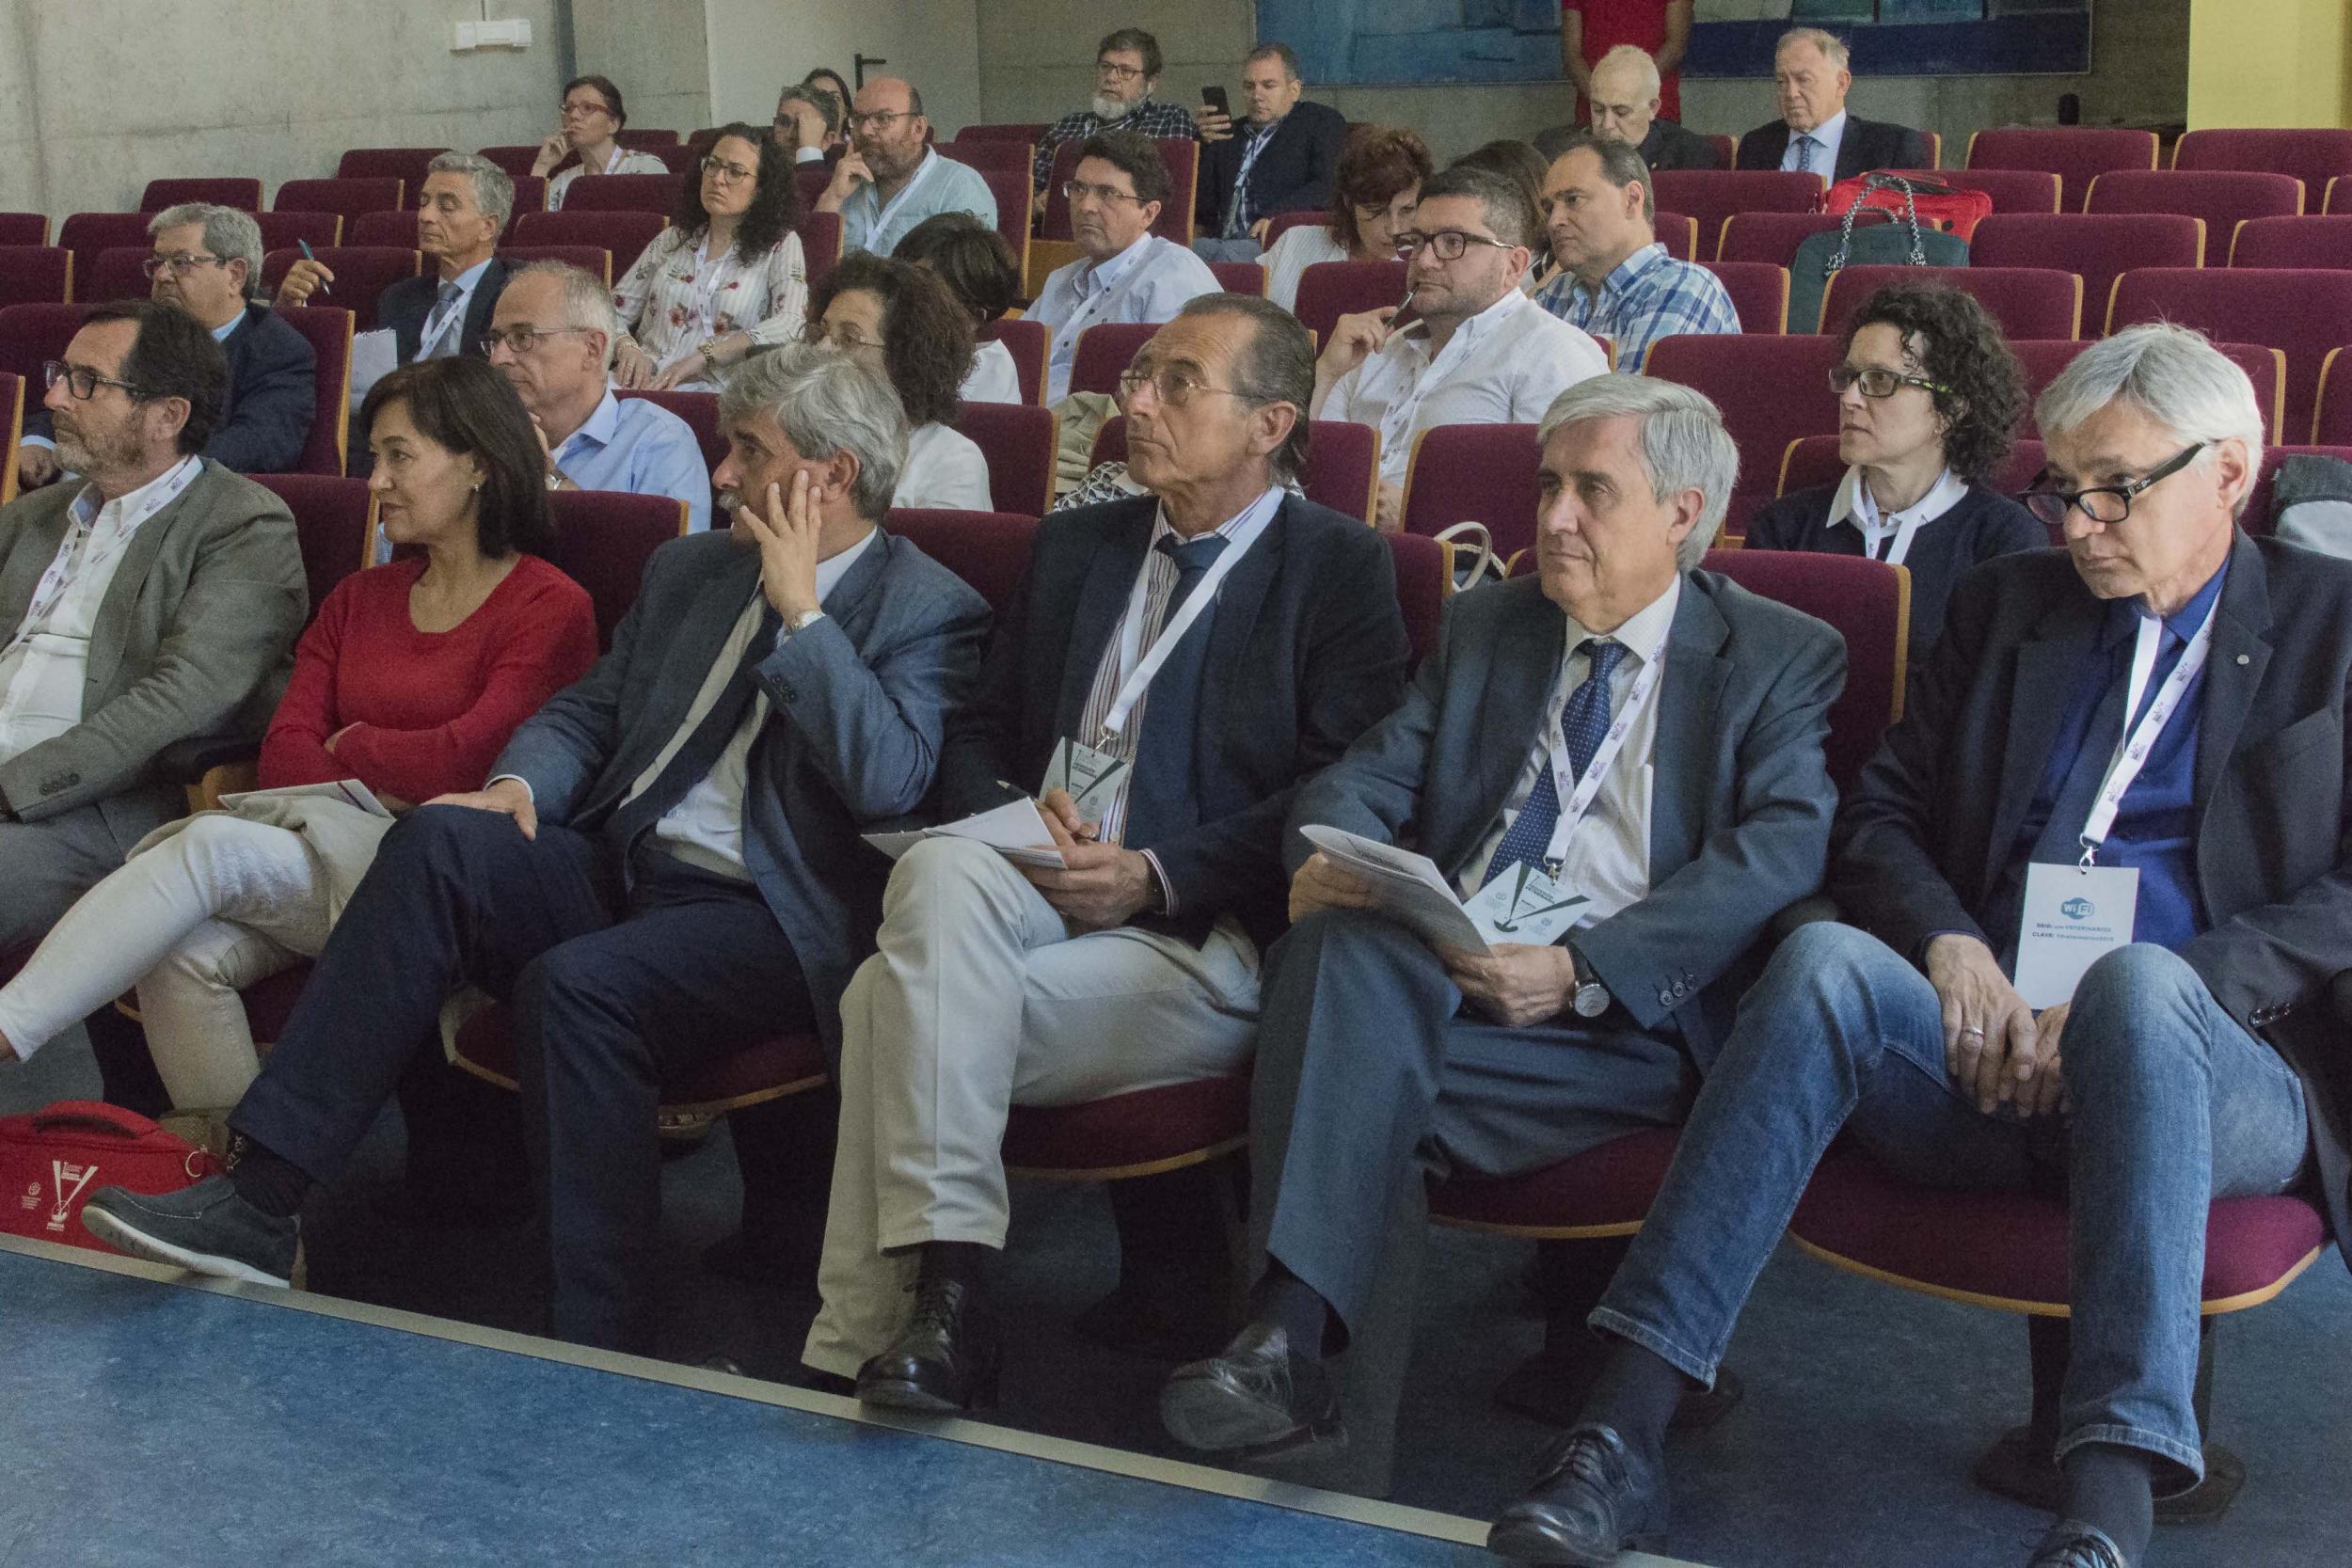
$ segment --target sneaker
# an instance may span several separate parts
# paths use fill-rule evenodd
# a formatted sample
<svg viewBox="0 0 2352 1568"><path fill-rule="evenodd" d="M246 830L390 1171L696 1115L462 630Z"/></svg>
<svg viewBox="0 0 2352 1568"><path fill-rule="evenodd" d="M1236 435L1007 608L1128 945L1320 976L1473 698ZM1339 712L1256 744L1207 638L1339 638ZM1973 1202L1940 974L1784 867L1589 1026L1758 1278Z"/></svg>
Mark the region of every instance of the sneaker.
<svg viewBox="0 0 2352 1568"><path fill-rule="evenodd" d="M94 1237L131 1255L212 1276L288 1289L296 1261L298 1220L269 1216L239 1196L228 1177L213 1177L180 1192L151 1195L135 1194L116 1185L93 1193L82 1212L82 1224Z"/></svg>

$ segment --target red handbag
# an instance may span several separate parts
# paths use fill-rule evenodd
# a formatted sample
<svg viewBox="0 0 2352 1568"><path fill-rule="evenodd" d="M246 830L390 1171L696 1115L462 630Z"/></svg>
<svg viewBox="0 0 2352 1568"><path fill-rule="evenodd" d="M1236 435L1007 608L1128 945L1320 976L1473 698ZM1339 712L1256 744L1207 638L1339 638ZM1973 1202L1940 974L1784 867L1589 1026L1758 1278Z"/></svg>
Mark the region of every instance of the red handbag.
<svg viewBox="0 0 2352 1568"><path fill-rule="evenodd" d="M1969 240L1978 222L1993 214L1993 199L1986 192L1956 188L1936 180L1890 175L1881 172L1862 175L1835 183L1823 194L1821 212L1841 216L1851 210L1883 211L1900 217L1909 207L1919 225Z"/></svg>
<svg viewBox="0 0 2352 1568"><path fill-rule="evenodd" d="M101 1101L60 1101L36 1112L0 1119L0 1232L111 1253L78 1222L87 1196L107 1185L147 1194L180 1191L223 1170L216 1157L135 1113Z"/></svg>

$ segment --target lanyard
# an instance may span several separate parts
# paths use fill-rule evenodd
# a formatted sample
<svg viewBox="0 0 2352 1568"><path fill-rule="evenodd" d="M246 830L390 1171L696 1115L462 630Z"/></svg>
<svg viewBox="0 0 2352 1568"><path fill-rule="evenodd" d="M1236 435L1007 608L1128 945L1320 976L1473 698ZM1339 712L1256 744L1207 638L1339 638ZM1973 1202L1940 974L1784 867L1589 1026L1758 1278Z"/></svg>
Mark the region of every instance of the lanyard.
<svg viewBox="0 0 2352 1568"><path fill-rule="evenodd" d="M1283 491L1271 486L1238 518L1225 548L1137 661L1134 654L1141 637L1152 577L1150 554L1132 594L1121 636L1120 661L1129 671L1102 723L1104 734L1119 736L1151 683L1174 652L1190 626L1213 602L1222 581L1263 533L1281 503Z"/></svg>
<svg viewBox="0 0 2352 1568"><path fill-rule="evenodd" d="M1864 537L1867 557L1892 565L1903 564L1918 529L1951 509L1965 495L1965 487L1947 467L1922 499L1890 522L1885 520L1859 467L1848 470L1851 493L1848 508ZM1880 544L1892 532L1893 546L1883 558L1879 553Z"/></svg>
<svg viewBox="0 0 2352 1568"><path fill-rule="evenodd" d="M1270 125L1251 135L1244 150L1241 163L1235 176L1232 201L1231 223L1243 232L1247 230L1248 206L1248 186L1255 164L1261 152L1271 140L1277 127Z"/></svg>
<svg viewBox="0 0 2352 1568"><path fill-rule="evenodd" d="M1661 678L1666 640L1662 637L1644 661L1644 666L1599 747L1595 751L1580 781L1572 778L1563 724L1565 698L1553 709L1547 725L1546 738L1557 798L1564 802L1545 852L1546 874L1556 877L1574 832L1595 801L1605 778L1635 721L1658 688Z"/></svg>
<svg viewBox="0 0 2352 1568"><path fill-rule="evenodd" d="M2095 853L2110 832L2123 798L2211 651L2213 612L2210 609L2143 719L2120 738L2079 839L2083 851L2078 866L2087 870L2095 864ZM2127 686L2125 718L2136 712L2151 679L2162 639L2163 622L2158 616L2143 616L2138 626Z"/></svg>
<svg viewBox="0 0 2352 1568"><path fill-rule="evenodd" d="M28 641L57 608L75 580L85 573L99 570L125 549L141 524L179 496L200 470L200 460L191 455L152 484L135 503L118 514L113 530L102 539L95 529L105 509L103 505L86 521L75 515L69 537L40 578L20 630L9 646Z"/></svg>
<svg viewBox="0 0 2352 1568"><path fill-rule="evenodd" d="M445 335L462 317L470 300L471 289L462 289L452 297L445 308L438 308L428 317L422 327L418 358L428 358Z"/></svg>
<svg viewBox="0 0 2352 1568"><path fill-rule="evenodd" d="M597 172L607 175L613 173L628 155L628 150L616 140L612 152L606 161L603 169Z"/></svg>
<svg viewBox="0 0 2352 1568"><path fill-rule="evenodd" d="M914 193L920 185L930 174L939 159L937 152L927 150L924 158L907 182L887 205L880 205L878 188L868 185L879 207L869 239L883 232L894 214Z"/></svg>
<svg viewBox="0 0 2352 1568"><path fill-rule="evenodd" d="M707 230L694 254L693 271L689 279L696 320L702 337L707 338L716 332L712 310L726 259L733 254L732 246L714 262L709 256L709 237Z"/></svg>

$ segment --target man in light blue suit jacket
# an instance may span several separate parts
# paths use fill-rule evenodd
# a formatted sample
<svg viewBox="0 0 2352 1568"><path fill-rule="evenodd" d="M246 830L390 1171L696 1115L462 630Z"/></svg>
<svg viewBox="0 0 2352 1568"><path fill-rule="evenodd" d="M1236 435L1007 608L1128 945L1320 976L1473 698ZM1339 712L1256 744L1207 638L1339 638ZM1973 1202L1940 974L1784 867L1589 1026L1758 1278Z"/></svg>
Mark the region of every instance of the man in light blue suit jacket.
<svg viewBox="0 0 2352 1568"><path fill-rule="evenodd" d="M693 535L660 549L609 654L516 732L484 790L430 803L395 827L351 900L266 1068L230 1117L238 1150L230 1176L167 1198L110 1197L112 1232L134 1250L211 1273L282 1284L292 1264L297 1205L311 1184L332 1180L421 1048L430 1050L443 998L470 984L511 1006L527 1128L548 1212L555 1333L583 1343L649 1349L656 1304L644 1275L660 1211L655 1117L660 1084L769 1033L814 1028L835 1041L839 995L878 924L886 863L858 835L900 822L930 793L946 717L972 687L988 617L983 601L944 567L878 528L904 457L905 421L887 388L839 356L790 344L739 372L721 402L733 451L717 478L742 498L733 536Z"/></svg>

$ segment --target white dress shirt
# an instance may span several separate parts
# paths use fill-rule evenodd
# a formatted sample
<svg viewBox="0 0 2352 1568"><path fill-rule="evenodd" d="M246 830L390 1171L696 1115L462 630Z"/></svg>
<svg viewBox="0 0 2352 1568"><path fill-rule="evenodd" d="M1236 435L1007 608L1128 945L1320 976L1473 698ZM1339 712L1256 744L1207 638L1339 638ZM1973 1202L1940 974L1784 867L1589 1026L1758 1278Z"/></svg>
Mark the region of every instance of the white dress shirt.
<svg viewBox="0 0 2352 1568"><path fill-rule="evenodd" d="M1883 515L1865 479L1862 467L1850 467L1832 499L1829 512L1830 527L1848 525L1863 535L1866 557L1901 565L1915 531L1951 510L1967 497L1969 486L1947 467L1917 503L1903 511Z"/></svg>
<svg viewBox="0 0 2352 1568"><path fill-rule="evenodd" d="M1819 146L1812 150L1811 171L1821 176L1826 182L1835 183L1836 162L1847 122L1847 114L1843 109L1809 133L1798 133L1792 130L1779 167L1785 171L1805 171L1803 150L1799 144L1800 135L1809 135Z"/></svg>
<svg viewBox="0 0 2352 1568"><path fill-rule="evenodd" d="M1649 850L1657 714L1675 696L1662 680L1630 725L1590 808L1566 843L1558 879L1564 888L1591 899L1576 925L1598 922L1641 900L1649 891ZM1584 644L1595 636L1566 614L1566 650L1537 740L1524 762L1497 823L1463 872L1457 885L1466 899L1477 893L1491 859L1534 790L1540 770L1553 765L1547 736L1558 733L1560 715L1572 691L1585 680L1592 662ZM1628 649L1611 674L1611 713L1617 715L1649 657L1661 657L1683 588L1679 572L1666 591L1607 636Z"/></svg>
<svg viewBox="0 0 2352 1568"><path fill-rule="evenodd" d="M1266 297L1287 310L1295 310L1300 277L1305 268L1315 263L1351 260L1349 251L1326 224L1300 224L1284 230L1260 260L1267 277Z"/></svg>
<svg viewBox="0 0 2352 1568"><path fill-rule="evenodd" d="M1380 430L1381 479L1401 484L1410 461L1415 436L1426 428L1458 424L1536 423L1561 391L1588 377L1608 372L1607 356L1589 335L1553 316L1515 289L1490 308L1460 325L1443 348L1432 356L1426 323L1417 322L1391 334L1382 349L1339 379L1316 418L1369 424Z"/></svg>
<svg viewBox="0 0 2352 1568"><path fill-rule="evenodd" d="M1047 403L1058 403L1068 394L1078 338L1088 326L1117 323L1166 323L1194 297L1221 292L1221 286L1205 262L1187 247L1147 232L1124 250L1099 262L1083 258L1053 272L1027 315L1053 329L1048 370Z"/></svg>
<svg viewBox="0 0 2352 1568"><path fill-rule="evenodd" d="M982 340L976 344L972 367L959 391L960 401L1021 404L1028 401L1023 393L1016 363L1008 346L998 340Z"/></svg>
<svg viewBox="0 0 2352 1568"><path fill-rule="evenodd" d="M892 508L937 508L979 511L994 511L986 459L975 442L948 426L934 422L916 427L909 433L906 459L891 499Z"/></svg>
<svg viewBox="0 0 2352 1568"><path fill-rule="evenodd" d="M655 153L616 146L604 166L596 174L663 174L668 172L667 165ZM551 177L547 193L547 209L559 212L571 188L578 179L590 174L583 165L575 165Z"/></svg>

